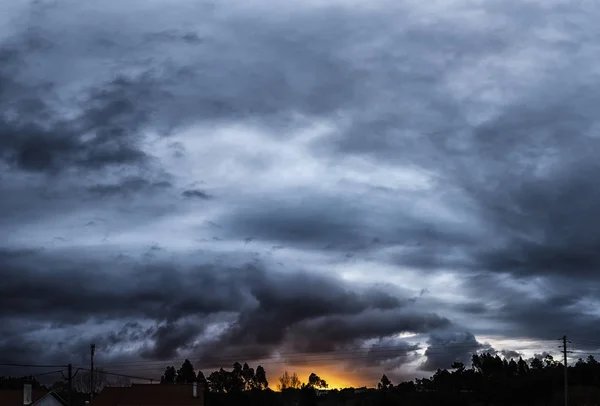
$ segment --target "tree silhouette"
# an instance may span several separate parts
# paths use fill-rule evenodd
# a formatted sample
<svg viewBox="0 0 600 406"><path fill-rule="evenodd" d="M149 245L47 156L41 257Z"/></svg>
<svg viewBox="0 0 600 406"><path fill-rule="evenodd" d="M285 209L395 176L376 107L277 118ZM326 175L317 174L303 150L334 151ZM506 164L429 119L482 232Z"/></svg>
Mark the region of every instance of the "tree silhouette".
<svg viewBox="0 0 600 406"><path fill-rule="evenodd" d="M245 389L245 385L243 373L243 366L238 362L233 363L233 369L229 375L228 384L228 392L240 392Z"/></svg>
<svg viewBox="0 0 600 406"><path fill-rule="evenodd" d="M264 390L268 388L269 384L267 378L265 369L260 365L259 365L256 370L256 376L255 374L256 379L257 389Z"/></svg>
<svg viewBox="0 0 600 406"><path fill-rule="evenodd" d="M473 355L471 367L459 362L452 363L448 369L439 369L430 377L401 383L395 387L387 376L383 375L377 387L382 390L367 389L356 392L350 389L328 391L324 398L317 398L315 391L321 379L314 373L309 376L306 384L302 385L296 374L284 373L279 379L278 387L282 392L252 390L268 388L264 367L257 366L252 380L252 367L235 363L231 372L221 369L210 374L207 379L209 391L207 403L222 406L245 404L251 405L278 406L283 404L332 406L341 404L384 405L402 404L407 405L463 405L470 404L504 406L537 406L557 404L557 400L562 401L563 365L545 354L530 360L502 358L495 353L478 353ZM600 364L591 356L579 360L568 368L571 404L595 404L600 396ZM242 385L238 386L240 376Z"/></svg>
<svg viewBox="0 0 600 406"><path fill-rule="evenodd" d="M248 364L244 363L241 374L244 384L244 389L247 390L251 390L256 388L257 387L256 378L255 372L253 368L250 368Z"/></svg>
<svg viewBox="0 0 600 406"><path fill-rule="evenodd" d="M389 378L384 374L381 379L377 386L379 388L377 389L381 389L385 390L390 388L394 386L393 385Z"/></svg>
<svg viewBox="0 0 600 406"><path fill-rule="evenodd" d="M287 370L286 370L282 376L279 379L278 390L292 389L299 389L302 385L296 373L290 375Z"/></svg>
<svg viewBox="0 0 600 406"><path fill-rule="evenodd" d="M166 367L165 372L161 378L161 384L174 384L176 380L177 374L177 373L174 366L170 366Z"/></svg>
<svg viewBox="0 0 600 406"><path fill-rule="evenodd" d="M193 366L187 358L183 363L180 369L177 370L176 379L175 378L176 383L181 384L187 384L192 383L196 381L196 374Z"/></svg>
<svg viewBox="0 0 600 406"><path fill-rule="evenodd" d="M208 385L209 390L213 392L224 393L228 392L228 387L229 373L222 368L220 370L215 372L211 373L207 379Z"/></svg>
<svg viewBox="0 0 600 406"><path fill-rule="evenodd" d="M202 371L200 369L197 374L196 380L203 385L204 385L205 388L207 388L207 380L204 375Z"/></svg>
<svg viewBox="0 0 600 406"><path fill-rule="evenodd" d="M93 373L93 384L89 381L92 374L90 371L86 371L80 370L77 374L73 380L73 387L77 392L84 393L98 393L102 391L107 384L107 380L108 381L106 372L102 369L96 368Z"/></svg>
<svg viewBox="0 0 600 406"><path fill-rule="evenodd" d="M519 357L519 361L517 363L517 374L522 378L526 377L528 375L529 371L529 367L526 362L521 358L523 357Z"/></svg>
<svg viewBox="0 0 600 406"><path fill-rule="evenodd" d="M308 384L307 386L311 388L320 388L324 389L329 387L325 380L323 380L318 376L314 373L311 373L308 380Z"/></svg>
<svg viewBox="0 0 600 406"><path fill-rule="evenodd" d="M37 389L41 387L40 383L34 376L28 375L30 376L16 377L8 377L0 376L0 389L22 389L25 382L31 383L33 389Z"/></svg>
<svg viewBox="0 0 600 406"><path fill-rule="evenodd" d="M510 376L514 376L518 375L519 369L517 362L513 361L515 360L511 358L512 359L508 362L507 369L507 374Z"/></svg>
<svg viewBox="0 0 600 406"><path fill-rule="evenodd" d="M461 372L465 370L465 365L461 362L454 362L451 366L451 368Z"/></svg>
<svg viewBox="0 0 600 406"><path fill-rule="evenodd" d="M538 371L542 370L544 367L544 365L542 361L538 358L534 358L531 362L531 369Z"/></svg>
<svg viewBox="0 0 600 406"><path fill-rule="evenodd" d="M131 385L131 381L129 378L122 376L117 376L117 377L107 382L106 386L115 387L130 387Z"/></svg>

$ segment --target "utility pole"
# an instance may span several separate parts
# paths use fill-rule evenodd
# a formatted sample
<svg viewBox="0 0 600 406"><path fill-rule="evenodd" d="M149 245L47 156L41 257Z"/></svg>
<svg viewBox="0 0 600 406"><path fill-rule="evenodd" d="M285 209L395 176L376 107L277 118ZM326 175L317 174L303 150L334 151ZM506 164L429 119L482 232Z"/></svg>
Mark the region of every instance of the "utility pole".
<svg viewBox="0 0 600 406"><path fill-rule="evenodd" d="M91 360L90 375L90 401L92 400L94 393L94 362L95 344L91 344L90 347Z"/></svg>
<svg viewBox="0 0 600 406"><path fill-rule="evenodd" d="M566 335L562 338L563 342L563 346L564 368L564 402L565 406L568 406L568 375L567 354L567 339Z"/></svg>
<svg viewBox="0 0 600 406"><path fill-rule="evenodd" d="M72 364L68 364L68 400L69 406L73 406L72 386Z"/></svg>

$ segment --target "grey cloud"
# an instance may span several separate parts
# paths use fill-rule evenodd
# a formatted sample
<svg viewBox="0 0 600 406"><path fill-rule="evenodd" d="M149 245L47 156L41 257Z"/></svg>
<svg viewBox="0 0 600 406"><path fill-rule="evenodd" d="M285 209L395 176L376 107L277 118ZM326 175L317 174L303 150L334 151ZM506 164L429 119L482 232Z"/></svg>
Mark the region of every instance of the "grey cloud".
<svg viewBox="0 0 600 406"><path fill-rule="evenodd" d="M448 369L453 362L457 361L469 366L472 354L478 352L478 350L483 350L490 351L490 347L478 342L474 335L468 332L459 332L448 330L449 331L436 332L432 333L428 341L429 346L425 352L426 360L420 367L424 371L434 371L438 369Z"/></svg>
<svg viewBox="0 0 600 406"><path fill-rule="evenodd" d="M541 353L536 353L532 359L540 359L542 360L550 356L553 356L548 352L545 351Z"/></svg>
<svg viewBox="0 0 600 406"><path fill-rule="evenodd" d="M473 303L468 303L463 305L459 305L455 307L466 313L473 314L483 314L489 311L488 310L487 306L483 303L479 303L475 302Z"/></svg>
<svg viewBox="0 0 600 406"><path fill-rule="evenodd" d="M267 241L279 241L283 243L293 242L299 245L308 244L320 244L324 246L328 244L349 248L358 241L362 242L362 234L359 214L356 208L345 206L342 201L334 198L329 199L312 196L309 202L288 203L283 201L264 204L260 207L242 207L236 212L228 214L225 218L217 220L217 222L239 234L251 235Z"/></svg>
<svg viewBox="0 0 600 406"><path fill-rule="evenodd" d="M151 337L154 341L154 346L146 351L141 353L141 357L163 360L174 359L178 354L178 350L183 349L202 332L203 328L202 324L192 323L178 323L167 323L156 328Z"/></svg>
<svg viewBox="0 0 600 406"><path fill-rule="evenodd" d="M175 319L186 313L208 313L217 311L238 309L239 303L228 303L228 296L237 294L242 287L238 284L226 284L211 271L211 266L198 268L186 273L170 265L133 266L123 276L107 273L108 264L97 261L78 260L74 262L42 254L15 256L9 253L1 258L0 266L3 270L2 296L4 305L11 307L14 316L26 317L31 320L41 320L51 316L54 321L75 324L85 322L95 315L110 318L128 316ZM204 292L200 295L182 288L189 284ZM38 273L41 264L50 271L44 273ZM227 273L225 280L235 280L233 273ZM89 284L90 278L97 279L99 283ZM134 281L138 278L142 280L141 284ZM28 296L23 296L21 292L28 292ZM134 308L129 305L136 302Z"/></svg>
<svg viewBox="0 0 600 406"><path fill-rule="evenodd" d="M561 278L556 276L541 278L537 275L527 277L515 278L509 274L497 274L486 272L466 277L463 285L466 294L477 298L474 302L488 309L478 315L479 321L486 323L485 330L477 330L477 334L505 335L516 337L527 337L540 340L554 340L565 334L579 336L581 340L593 341L593 337L599 333L596 328L598 317L585 309L581 301L592 300L597 297L597 289L595 284L565 276ZM553 320L564 320L558 327ZM459 304L458 309L463 312L463 306Z"/></svg>
<svg viewBox="0 0 600 406"><path fill-rule="evenodd" d="M326 351L364 339L387 336L404 331L425 332L450 323L447 319L431 314L421 315L405 308L413 303L391 295L386 289L349 285L336 278L301 272L280 274L254 267L215 270L212 266L176 267L172 265L136 265L119 274L109 272L100 261L91 261L73 255L70 261L44 253L4 251L0 266L3 271L2 306L11 308L12 320L53 321L54 328L68 329L72 326L90 323L97 319L115 321L136 318L150 321L156 327L149 329L133 322L126 322L121 329L98 340L108 351L132 341L153 342L138 355L151 359L166 359L174 357L180 351L193 351L206 357L208 363L212 357L235 354L245 348L247 357L253 354L267 356L278 347L287 346L313 352ZM229 320L229 328L213 343L191 345L211 320ZM6 345L19 340L25 329L14 322ZM78 351L67 344L65 351ZM41 263L47 271L38 273Z"/></svg>
<svg viewBox="0 0 600 406"><path fill-rule="evenodd" d="M171 183L167 181L155 181L153 182L141 177L133 177L120 180L118 183L108 184L98 184L88 188L88 191L95 197L110 197L119 196L126 197L132 195L136 195L144 191L166 190L172 187Z"/></svg>
<svg viewBox="0 0 600 406"><path fill-rule="evenodd" d="M509 359L518 359L521 355L522 354L517 351L513 350L501 350L500 353L504 358Z"/></svg>
<svg viewBox="0 0 600 406"><path fill-rule="evenodd" d="M439 232L432 230L432 224L425 219L412 217L410 203L399 198L398 207L381 209L377 211L371 210L365 202L345 199L341 196L314 192L306 192L299 198L282 198L270 201L263 201L258 205L250 205L254 201L247 203L240 203L216 221L235 235L250 235L259 240L281 243L303 249L312 249L348 253L352 255L375 253L383 249L393 247L410 247L422 244L429 246L432 251L456 240L460 243L472 242L472 238L441 226ZM417 258L409 259L410 253L404 250L396 257L391 257L390 262L400 262L400 258L408 264L412 262L417 263ZM423 263L426 256L435 260L435 256L423 253ZM417 249L413 251L415 256L422 252Z"/></svg>
<svg viewBox="0 0 600 406"><path fill-rule="evenodd" d="M166 30L154 33L150 33L145 36L148 42L152 45L156 41L160 41L162 40L170 43L175 41L176 42L183 42L191 44L199 44L203 42L202 38L196 33L191 31L189 32L183 32L179 30Z"/></svg>
<svg viewBox="0 0 600 406"><path fill-rule="evenodd" d="M72 166L82 169L94 170L117 165L144 165L148 158L138 144L140 126L145 120L144 114L129 100L142 98L143 94L132 94L131 84L125 79L117 79L103 90L92 93L85 103L79 116L70 120L60 118L61 114L48 104L52 98L51 89L42 93L31 86L25 86L4 90L5 95L0 97L15 98L8 113L0 117L0 130L3 135L0 144L0 153L5 160L19 168L30 171L49 172L56 172Z"/></svg>
<svg viewBox="0 0 600 406"><path fill-rule="evenodd" d="M42 49L22 47L27 34L23 33L20 41L5 45L4 59L10 59L2 73L13 86L3 86L1 99L11 99L11 115L2 117L2 139L0 151L4 159L22 169L34 171L59 171L70 166L93 170L116 165L140 165L150 159L140 146L140 134L145 128L165 132L201 120L243 119L249 116L293 115L298 110L310 115L319 115L333 111L352 99L353 83L359 83L344 59L332 55L317 42L311 41L313 35L300 29L292 38L285 35L273 36L273 30L287 30L288 23L272 21L270 25L258 24L243 19L230 22L237 32L236 40L221 44L223 38L208 38L197 52L203 57L167 65L155 60L140 74L126 74L119 72L115 79L101 74L99 83L93 83L80 93L75 118L65 119L59 108L75 106L58 106L64 91L64 78L48 76L48 87L32 69L23 69L29 53L35 53L34 57L57 62L54 55L62 49L62 39L51 29L42 36L50 45ZM313 24L341 25L348 30L351 26L336 17L335 21L314 20ZM91 34L84 35L82 42L91 35L111 35L105 31L97 32L95 27L89 27ZM241 40L245 40L260 48L249 53ZM153 50L160 46L155 37L145 37ZM194 40L193 34L184 34L184 41ZM271 63L272 71L263 70L264 63ZM167 29L160 37L174 37ZM244 64L232 64L232 60L244 59Z"/></svg>
<svg viewBox="0 0 600 406"><path fill-rule="evenodd" d="M186 198L197 198L203 200L209 200L213 198L213 196L199 189L190 189L182 192L182 196Z"/></svg>
<svg viewBox="0 0 600 406"><path fill-rule="evenodd" d="M320 337L319 341L307 344L307 349L311 349L310 344L315 345L321 351L330 351L336 349L332 344L336 343L355 344L360 340L372 338L379 338L401 333L425 333L450 326L451 322L447 319L434 314L420 314L415 312L398 309L385 310L373 309L347 317L343 317L334 315L321 317L301 323L291 331L292 337L306 337L315 336Z"/></svg>
<svg viewBox="0 0 600 406"><path fill-rule="evenodd" d="M397 368L404 364L414 360L417 356L415 352L421 347L416 344L411 344L404 340L392 337L383 337L370 347L366 355L365 364L368 366L383 366L387 370L392 370Z"/></svg>
<svg viewBox="0 0 600 406"><path fill-rule="evenodd" d="M127 322L117 331L112 331L108 334L107 339L108 342L113 345L135 341L140 341L148 336L154 332L154 329L146 329L138 322Z"/></svg>
<svg viewBox="0 0 600 406"><path fill-rule="evenodd" d="M241 314L239 319L226 336L223 342L242 342L272 345L282 345L290 329L306 320L315 320L328 315L338 315L352 325L351 317L371 309L393 309L402 306L402 301L383 292L377 297L370 292L361 293L351 290L340 281L333 278L312 275L307 273L297 273L289 275L270 275L251 281L251 292L257 303ZM337 346L336 337L331 340L316 336L306 335L309 346L316 345Z"/></svg>
<svg viewBox="0 0 600 406"><path fill-rule="evenodd" d="M167 170L147 139L157 133L160 141L197 123L205 126L247 123L283 139L308 122L327 121L332 133L311 143L316 159L333 166L341 156L365 156L397 169L412 164L432 176L433 191L408 193L379 186L359 200L340 183L328 196L304 188L299 204L288 195L268 196L260 202L242 195L234 208L224 205L214 220L235 237L314 252L329 247L359 257L361 253L385 251L376 260L428 273L452 271L475 299L470 304L443 307L449 318L427 314L404 295L304 274L273 277L269 270L225 269L212 265L185 266L175 254L171 264L132 265L124 260L119 277L105 259L83 259L72 250L5 252L0 255L2 305L15 309L13 316L37 322L50 316L56 326L80 325L93 317L117 320L125 317L150 318L156 325L154 330L129 326L114 341L148 338L157 342L144 353L149 357L170 357L203 330L187 324L182 315L228 313L220 316L233 324L215 350L242 354L245 347L268 352L277 344L321 352L367 338L386 337L401 331L429 332L450 327L452 311L489 323L485 331L507 336L546 339L573 332L589 339L597 334L598 317L587 313L577 299L597 300L598 237L598 167L596 50L593 39L597 17L590 9L517 2L450 7L442 13L427 15L415 4L353 10L335 5L326 11L303 6L293 15L276 7L269 13L220 4L204 14L173 6L169 14L135 1L97 13L88 2L25 12L22 27L0 43L0 166L0 228L7 235L66 213L88 213L100 208L89 195L100 196L105 209L132 229L184 204L176 195L169 207L156 195L141 204L135 196L170 189L160 176ZM433 347L451 343L479 345L471 334L452 333L433 335L425 369L446 368L456 358L465 360L466 352L435 353ZM19 336L19 327L11 324L0 353L23 350ZM531 295L497 284L499 276L531 287ZM462 217L462 221L440 221L429 213L433 201L445 217ZM188 186L181 196L206 199L205 191ZM74 21L73 15L95 15L95 20ZM105 258L116 254L106 247Z"/></svg>

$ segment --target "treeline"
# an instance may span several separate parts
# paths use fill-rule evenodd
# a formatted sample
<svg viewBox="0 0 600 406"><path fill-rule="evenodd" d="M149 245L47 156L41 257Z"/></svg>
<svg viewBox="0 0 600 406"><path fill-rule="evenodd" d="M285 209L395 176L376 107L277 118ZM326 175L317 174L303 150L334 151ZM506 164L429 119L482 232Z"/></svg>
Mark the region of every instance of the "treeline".
<svg viewBox="0 0 600 406"><path fill-rule="evenodd" d="M434 375L429 378L417 379L394 386L384 374L379 385L380 391L388 393L386 400L394 404L398 402L409 405L436 404L453 405L556 405L564 404L564 365L548 354L543 358L533 358L529 363L522 359L504 359L497 355L485 353L472 355L472 364L470 368L459 362L452 364L449 369L438 369ZM586 360L579 359L576 364L567 368L570 405L585 405L600 398L600 365L591 354Z"/></svg>
<svg viewBox="0 0 600 406"><path fill-rule="evenodd" d="M385 374L373 389L333 389L325 393L314 390L327 388L328 384L313 373L305 383L301 382L297 375L286 372L277 380L278 393L270 389L265 370L260 365L255 370L246 364L235 363L230 371L221 369L212 373L205 379L203 373L194 374L192 365L186 360L179 371L170 366L163 377L164 382L185 382L186 377L204 382L207 389L206 397L207 405L223 406L230 405L300 406L387 405L564 405L563 391L564 365L549 355L527 361L521 359L506 359L494 354L473 354L470 367L458 362L453 363L448 369L439 369L431 377L394 384ZM585 405L600 398L600 363L591 355L586 359L579 359L576 364L568 367L570 405Z"/></svg>
<svg viewBox="0 0 600 406"><path fill-rule="evenodd" d="M206 378L201 370L196 374L192 363L186 359L180 368L177 370L172 366L166 368L165 372L161 378L161 384L182 384L196 382L202 382L208 390L213 392L224 393L238 392L254 390L266 390L269 386L265 371L263 367L259 365L255 370L246 363L242 366L239 362L234 362L232 371L228 371L222 368L213 372Z"/></svg>
<svg viewBox="0 0 600 406"><path fill-rule="evenodd" d="M238 362L233 363L233 368L229 371L222 368L213 372L206 378L202 371L196 373L192 363L187 358L180 368L176 370L174 366L166 367L165 371L161 378L161 384L188 384L194 382L201 382L208 391L219 393L231 393L247 391L262 391L270 389L265 369L259 364L256 369L250 367L247 363L241 364ZM283 375L278 379L277 390L294 389L321 389L328 388L327 382L314 373L309 374L308 382L302 383L296 373L289 374L286 370Z"/></svg>
<svg viewBox="0 0 600 406"><path fill-rule="evenodd" d="M30 376L16 377L8 377L0 376L0 390L22 390L24 382L32 383L32 389L47 389L45 386L41 385L39 381L33 376L29 375Z"/></svg>
<svg viewBox="0 0 600 406"><path fill-rule="evenodd" d="M179 369L167 367L161 379L161 384L188 384L194 382L204 383L207 406L253 405L272 406L321 406L420 405L533 405L564 405L563 379L564 365L549 355L527 361L521 359L504 359L497 355L485 353L473 355L470 367L458 362L453 363L448 369L439 369L431 377L395 384L385 374L372 390L367 388L317 391L328 387L327 382L314 373L310 374L307 382L302 382L295 373L286 372L276 380L276 391L271 389L265 369L259 365L255 369L246 364L234 363L231 370L220 369L211 373L206 378L200 370L196 373L190 361L186 360ZM569 395L569 404L573 406L595 404L600 397L600 363L591 355L585 359L580 359L573 365L568 367ZM46 388L32 376L18 377L0 377L0 389L21 389L25 381L31 382L35 388ZM74 386L75 405L83 404L89 391L83 384L89 381L89 376L81 376L82 387ZM66 395L66 381L59 380L49 388ZM106 385L129 386L129 382L114 381Z"/></svg>
<svg viewBox="0 0 600 406"><path fill-rule="evenodd" d="M265 369L260 364L255 369L246 364L234 363L231 370L220 369L211 373L206 378L201 370L196 373L191 362L186 359L178 370L173 366L167 367L161 378L161 384L187 384L195 382L204 383L206 404L215 406L238 405L275 406L291 404L316 404L316 389L324 389L328 388L327 382L315 373L310 374L307 382L302 382L296 374L285 371L278 379L276 386L278 393L270 388Z"/></svg>

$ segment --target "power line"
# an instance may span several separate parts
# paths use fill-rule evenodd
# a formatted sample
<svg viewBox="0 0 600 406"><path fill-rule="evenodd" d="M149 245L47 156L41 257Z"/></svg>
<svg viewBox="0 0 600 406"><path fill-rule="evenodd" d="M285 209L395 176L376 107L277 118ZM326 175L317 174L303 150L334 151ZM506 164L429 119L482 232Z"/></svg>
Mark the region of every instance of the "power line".
<svg viewBox="0 0 600 406"><path fill-rule="evenodd" d="M210 361L237 361L241 359L250 360L260 360L277 357L300 357L320 356L332 354L351 354L362 353L369 354L393 352L399 351L412 352L425 350L428 354L436 354L439 349L445 352L457 349L463 349L486 350L486 347L479 344L448 344L450 345L430 346L426 347L404 346L389 346L343 349L326 352L286 352L278 353L268 352L239 355L225 355L217 357L210 357ZM157 360L133 361L109 362L95 365L99 367L108 366L143 364L167 364L171 363L182 362L187 359L191 361L196 360L201 360L201 358L186 357L188 358L178 358L161 361Z"/></svg>
<svg viewBox="0 0 600 406"><path fill-rule="evenodd" d="M62 373L66 370L64 369L60 370L54 371L51 372L48 372L37 374L30 375L36 377L48 375L60 373Z"/></svg>
<svg viewBox="0 0 600 406"><path fill-rule="evenodd" d="M567 345L568 341L566 335L564 335L562 339L562 345L564 361L564 400L565 406L569 405L568 404L568 370Z"/></svg>
<svg viewBox="0 0 600 406"><path fill-rule="evenodd" d="M305 364L336 361L355 360L369 360L383 362L383 361L414 356L416 351L426 351L420 356L451 354L455 350L468 349L485 351L490 349L484 347L480 344L471 344L457 343L453 344L423 347L419 348L417 343L413 346L392 346L349 348L327 352L293 352L253 354L249 356L235 355L212 357L208 360L199 358L184 358L161 361L134 361L97 364L96 367L115 366L124 366L123 371L138 371L162 368L166 365L187 359L191 361L202 361L203 368L213 367L226 362L243 360L244 361L253 360L265 365L276 364ZM37 368L46 368L53 367L65 368L65 365L51 365L16 363L0 363L0 366ZM153 381L156 379L113 373L108 373L113 375L145 380ZM521 348L519 350L537 350L540 348ZM79 367L77 371L82 370L90 371L84 367ZM48 374L61 372L61 370L47 373ZM285 357L280 359L275 357ZM404 351L405 353L397 354Z"/></svg>
<svg viewBox="0 0 600 406"><path fill-rule="evenodd" d="M575 341L571 341L572 343L579 344L597 346L599 349L600 347L600 342L591 341L573 340Z"/></svg>
<svg viewBox="0 0 600 406"><path fill-rule="evenodd" d="M382 363L386 361L396 360L400 358L408 358L413 356L413 354L392 354L389 356L386 354L374 354L364 353L362 354L339 355L333 354L327 357L306 358L300 359L282 359L264 360L259 364L264 365L287 364L297 365L302 364L308 365L318 363L329 362L358 361L362 360ZM126 365L125 368L119 368L120 371L148 371L152 370L157 372L169 363L158 363L153 365ZM200 366L196 365L197 369L202 369L222 366L222 360L210 360L204 363ZM429 352L428 355L438 355L447 354L448 352L439 351L437 352Z"/></svg>
<svg viewBox="0 0 600 406"><path fill-rule="evenodd" d="M136 376L116 373L104 371L99 371L96 369L96 373L114 376L126 377L132 379L136 379L145 380L153 382L153 381L157 381L157 379ZM91 370L86 368L79 368L86 371L91 372Z"/></svg>
<svg viewBox="0 0 600 406"><path fill-rule="evenodd" d="M20 367L41 368L64 368L68 366L66 365L49 365L29 364L9 363L0 363L0 366L13 367Z"/></svg>

